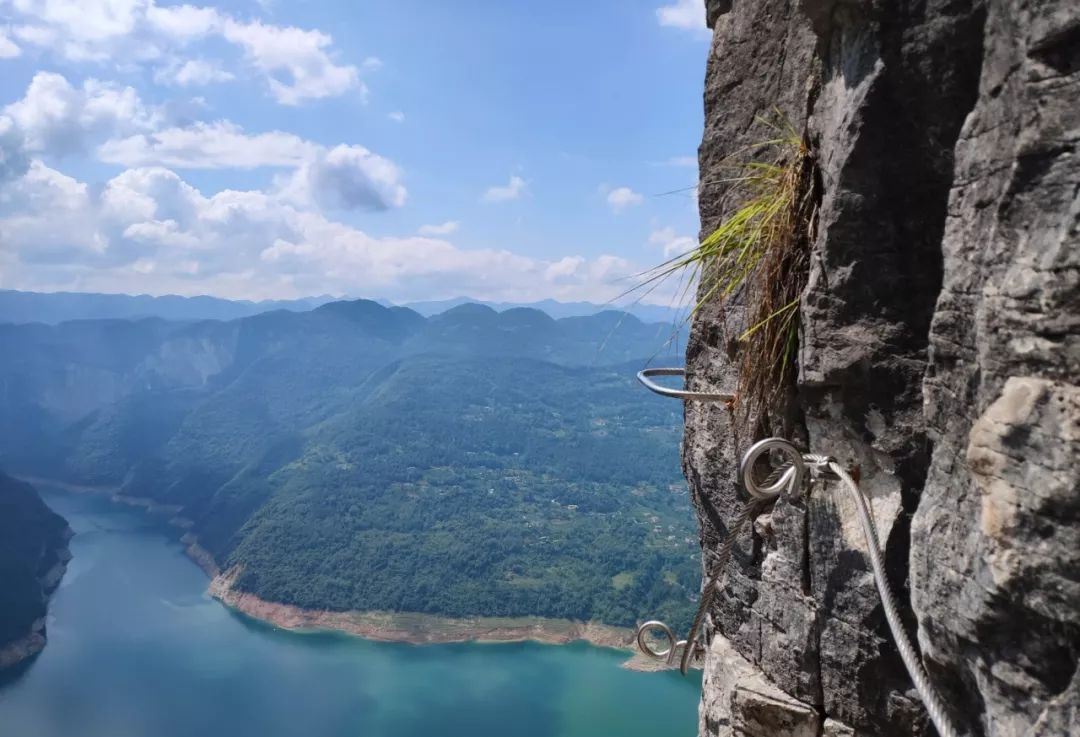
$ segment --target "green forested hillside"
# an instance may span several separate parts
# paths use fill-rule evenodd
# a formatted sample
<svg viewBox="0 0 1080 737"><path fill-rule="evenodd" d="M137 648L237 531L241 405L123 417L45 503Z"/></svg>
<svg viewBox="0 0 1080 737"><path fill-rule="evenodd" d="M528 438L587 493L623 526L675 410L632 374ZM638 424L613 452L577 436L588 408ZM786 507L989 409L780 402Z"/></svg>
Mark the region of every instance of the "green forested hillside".
<svg viewBox="0 0 1080 737"><path fill-rule="evenodd" d="M270 475L273 499L252 516L234 540L209 540L229 562L245 566L240 585L276 601L348 609L386 608L458 615L535 615L598 619L624 625L649 612L679 618L698 578L689 531L689 508L675 462L677 408L643 397L626 370L572 369L521 359L497 362L424 356L400 362L356 407L313 428L299 457Z"/></svg>
<svg viewBox="0 0 1080 737"><path fill-rule="evenodd" d="M78 323L0 328L0 346L18 342L22 362L0 362L0 382L21 390L2 395L3 407L34 419L35 452L10 425L0 427L0 460L19 471L87 483L121 485L125 493L183 506L203 544L224 567L242 566L238 586L271 600L318 608L403 610L455 615L543 615L628 624L650 615L685 621L699 574L690 511L677 461L681 406L650 395L633 382L633 372L663 347L671 327L649 326L617 312L556 321L535 310L496 311L467 304L432 318L364 301L330 304L309 313L269 313L227 323Z"/></svg>

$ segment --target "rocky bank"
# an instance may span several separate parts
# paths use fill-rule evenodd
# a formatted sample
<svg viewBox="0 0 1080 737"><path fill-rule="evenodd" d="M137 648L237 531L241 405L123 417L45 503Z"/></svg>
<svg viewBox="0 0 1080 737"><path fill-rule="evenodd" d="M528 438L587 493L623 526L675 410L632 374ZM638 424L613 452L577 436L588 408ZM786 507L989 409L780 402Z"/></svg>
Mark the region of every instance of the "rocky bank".
<svg viewBox="0 0 1080 737"><path fill-rule="evenodd" d="M508 642L533 641L551 644L564 644L580 640L602 647L627 649L633 641L635 631L596 623L527 617L513 618L476 617L470 618L453 618L420 613L339 611L306 609L286 604L264 600L253 594L236 589L233 584L240 570L234 569L213 576L208 592L226 605L248 616L284 629L307 631L336 631L372 640L418 644L438 644L464 642ZM187 552L198 562L196 545ZM638 670L646 669L643 662Z"/></svg>
<svg viewBox="0 0 1080 737"><path fill-rule="evenodd" d="M779 109L809 141L820 174L820 198L807 285L801 301L797 384L772 423L801 446L858 466L881 531L888 569L927 667L962 731L972 735L1080 735L1080 327L1080 3L1065 0L735 0L708 0L707 20L714 33L706 75L704 137L699 151L702 234L708 235L736 203L728 195L728 157L768 137L756 119ZM818 482L802 501L780 501L741 543L706 628L710 643L700 713L701 735L918 735L934 733L890 638L850 503L829 483ZM754 437L736 437L724 406L687 403L683 459L707 550L724 536L745 495L735 482L735 461ZM745 318L736 305L709 304L696 314L686 357L691 387L731 387Z"/></svg>
<svg viewBox="0 0 1080 737"><path fill-rule="evenodd" d="M48 599L59 584L71 556L68 543L73 534L66 521L47 507L32 486L0 473L0 580L5 581L0 593L0 671L18 665L38 654L46 645L46 620Z"/></svg>

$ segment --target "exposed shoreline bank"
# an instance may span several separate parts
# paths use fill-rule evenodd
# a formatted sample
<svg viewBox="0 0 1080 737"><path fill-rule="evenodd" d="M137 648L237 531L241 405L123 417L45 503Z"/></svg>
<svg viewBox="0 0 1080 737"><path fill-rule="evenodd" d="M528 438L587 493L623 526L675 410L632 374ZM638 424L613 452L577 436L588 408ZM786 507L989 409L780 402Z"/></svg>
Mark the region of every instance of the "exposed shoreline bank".
<svg viewBox="0 0 1080 737"><path fill-rule="evenodd" d="M535 641L550 644L564 644L576 641L585 641L599 647L627 649L633 638L633 630L600 624L531 617L509 618L491 618L487 617L453 618L420 613L373 612L312 610L264 600L253 594L237 590L232 586L239 572L236 568L212 577L209 594L236 611L284 629L303 631L336 631L376 641L401 642L420 645L471 642L489 643Z"/></svg>
<svg viewBox="0 0 1080 737"><path fill-rule="evenodd" d="M63 543L52 551L58 561L39 579L45 597L46 614L32 622L29 630L26 635L0 646L0 671L7 671L25 663L40 653L47 644L47 630L48 606L65 573L72 556L70 550L70 541L74 534L68 526L63 536Z"/></svg>
<svg viewBox="0 0 1080 737"><path fill-rule="evenodd" d="M148 513L170 515L169 524L186 531L180 538L186 554L209 577L208 593L224 605L244 615L278 628L299 632L327 631L338 632L375 641L408 643L418 645L473 642L480 643L506 643L530 641L556 645L584 641L593 646L633 652L634 630L597 623L534 617L496 618L484 617L454 618L428 614L401 612L343 612L309 609L264 600L251 593L236 590L233 585L239 571L235 569L223 572L211 554L199 545L197 536L190 531L192 521L179 515L180 507L159 504L149 499L122 495L118 487L83 485L24 475L25 481L71 492L109 495L113 502L144 508ZM665 669L657 662L635 654L622 665L628 669L645 671Z"/></svg>

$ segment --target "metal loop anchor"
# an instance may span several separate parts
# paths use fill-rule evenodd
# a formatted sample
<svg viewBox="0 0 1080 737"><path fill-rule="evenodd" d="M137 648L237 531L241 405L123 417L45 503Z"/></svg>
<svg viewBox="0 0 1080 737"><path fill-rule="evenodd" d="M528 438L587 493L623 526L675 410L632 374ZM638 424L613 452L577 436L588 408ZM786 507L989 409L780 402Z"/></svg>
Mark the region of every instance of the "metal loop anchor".
<svg viewBox="0 0 1080 737"><path fill-rule="evenodd" d="M735 400L735 395L730 393L703 392L672 388L663 386L651 380L651 377L666 376L679 376L685 378L686 372L685 368L648 368L637 372L637 380L651 391L662 396L687 400L706 402L719 402L730 403Z"/></svg>
<svg viewBox="0 0 1080 737"><path fill-rule="evenodd" d="M767 438L756 443L747 450L740 463L739 475L748 494L756 499L772 499L785 492L790 494L800 489L806 473L806 466L802 453L789 441L779 438ZM782 453L789 462L780 467L778 479L769 483L769 479L777 475L774 471L764 482L759 482L754 473L755 465L762 456L774 450Z"/></svg>
<svg viewBox="0 0 1080 737"><path fill-rule="evenodd" d="M677 640L676 636L671 628L663 622L658 620L651 620L645 622L638 627L636 635L637 646L642 653L654 659L663 660L670 666L674 666L677 651L689 647L687 640ZM667 641L668 648L656 651L645 636L657 629Z"/></svg>

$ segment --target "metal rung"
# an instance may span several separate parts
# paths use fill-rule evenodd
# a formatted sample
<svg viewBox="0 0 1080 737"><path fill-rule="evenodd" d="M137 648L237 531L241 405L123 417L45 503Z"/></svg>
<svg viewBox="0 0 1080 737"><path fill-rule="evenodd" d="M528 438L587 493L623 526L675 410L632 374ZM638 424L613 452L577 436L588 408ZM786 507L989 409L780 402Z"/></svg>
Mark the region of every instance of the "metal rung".
<svg viewBox="0 0 1080 737"><path fill-rule="evenodd" d="M640 383L653 392L663 396L687 400L706 402L721 402L730 403L735 400L735 395L728 393L702 392L678 389L663 386L651 380L651 377L662 376L676 376L685 377L685 368L649 368L638 372L637 377Z"/></svg>

